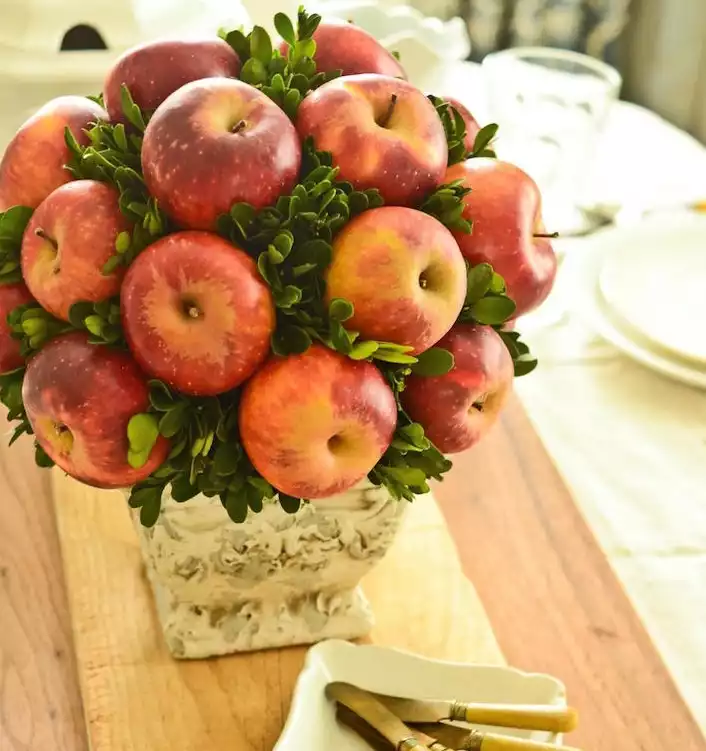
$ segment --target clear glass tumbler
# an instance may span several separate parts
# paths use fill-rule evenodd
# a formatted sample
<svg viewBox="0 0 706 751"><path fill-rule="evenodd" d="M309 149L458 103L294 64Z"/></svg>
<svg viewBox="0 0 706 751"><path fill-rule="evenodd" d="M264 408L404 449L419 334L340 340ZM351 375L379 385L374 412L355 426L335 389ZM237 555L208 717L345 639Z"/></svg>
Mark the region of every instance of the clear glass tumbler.
<svg viewBox="0 0 706 751"><path fill-rule="evenodd" d="M595 153L598 137L610 107L617 98L623 80L617 70L594 58L575 52L540 47L508 49L486 56L483 62L489 117L501 126L495 146L499 157L522 167L538 182L543 196L545 223L548 229L571 234L585 229L586 217L578 208Z"/></svg>

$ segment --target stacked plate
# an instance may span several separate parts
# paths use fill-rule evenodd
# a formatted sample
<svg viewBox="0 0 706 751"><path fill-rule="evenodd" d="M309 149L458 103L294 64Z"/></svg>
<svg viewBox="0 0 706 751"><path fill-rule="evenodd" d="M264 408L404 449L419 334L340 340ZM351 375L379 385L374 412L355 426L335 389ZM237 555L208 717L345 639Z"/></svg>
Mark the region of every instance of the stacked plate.
<svg viewBox="0 0 706 751"><path fill-rule="evenodd" d="M566 261L567 281L577 296L579 310L598 333L634 359L666 375L697 387L706 388L706 214L680 213L648 220L638 225L608 230L594 235L590 243L570 254Z"/></svg>

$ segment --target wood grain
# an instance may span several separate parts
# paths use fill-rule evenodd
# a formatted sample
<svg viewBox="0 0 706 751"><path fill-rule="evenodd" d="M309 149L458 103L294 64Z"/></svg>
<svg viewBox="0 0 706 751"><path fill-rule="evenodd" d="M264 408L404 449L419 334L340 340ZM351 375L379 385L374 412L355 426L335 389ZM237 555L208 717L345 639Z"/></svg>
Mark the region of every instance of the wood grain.
<svg viewBox="0 0 706 751"><path fill-rule="evenodd" d="M82 709L76 674L69 616L51 498L49 473L36 469L32 456L32 442L24 439L10 449L6 447L8 427L4 419L0 417L0 587L0 751L85 751L86 747Z"/></svg>
<svg viewBox="0 0 706 751"><path fill-rule="evenodd" d="M508 662L520 668L557 674L567 685L569 698L581 712L581 726L570 742L593 750L654 751L665 749L704 751L706 744L649 637L522 409L516 401L504 414L501 424L479 447L456 458L453 473L433 490L456 540L465 571L475 585Z"/></svg>
<svg viewBox="0 0 706 751"><path fill-rule="evenodd" d="M88 732L92 751L205 751L212 750L271 751L286 719L293 687L302 666L305 648L255 653L210 661L186 662L172 660L164 645L148 587L144 579L137 541L122 494L91 490L55 472L54 491ZM464 575L443 518L431 497L414 502L405 526L389 554L367 579L364 586L379 620L371 638L375 643L399 647L432 657L500 664L503 659L475 591Z"/></svg>

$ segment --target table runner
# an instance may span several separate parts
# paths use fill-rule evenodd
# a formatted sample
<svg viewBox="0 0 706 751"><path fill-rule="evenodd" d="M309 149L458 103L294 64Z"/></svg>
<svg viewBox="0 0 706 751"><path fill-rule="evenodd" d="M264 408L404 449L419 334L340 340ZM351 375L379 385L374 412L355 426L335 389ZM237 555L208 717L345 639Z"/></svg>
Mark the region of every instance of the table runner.
<svg viewBox="0 0 706 751"><path fill-rule="evenodd" d="M307 649L301 648L269 651L200 662L177 662L170 657L162 641L147 582L143 576L137 540L122 495L86 487L54 471L54 498L91 751L207 751L211 748L232 748L241 751L270 751L286 719L291 693ZM363 583L378 621L370 639L374 643L409 650L428 657L491 664L503 664L503 658L479 599L461 570L453 543L439 510L431 497L417 498L390 553Z"/></svg>

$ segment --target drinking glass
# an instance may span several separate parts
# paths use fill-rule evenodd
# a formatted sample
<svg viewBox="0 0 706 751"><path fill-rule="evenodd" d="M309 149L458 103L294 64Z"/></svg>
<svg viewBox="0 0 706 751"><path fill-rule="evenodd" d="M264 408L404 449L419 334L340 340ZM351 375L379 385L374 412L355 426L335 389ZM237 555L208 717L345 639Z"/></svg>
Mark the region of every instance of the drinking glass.
<svg viewBox="0 0 706 751"><path fill-rule="evenodd" d="M549 230L570 234L584 230L587 218L578 208L586 185L600 132L610 107L617 98L622 82L619 72L607 64L581 53L549 48L529 47L509 49L487 55L483 63L490 119L501 126L495 147L499 157L519 165L534 178L542 191L545 223Z"/></svg>

